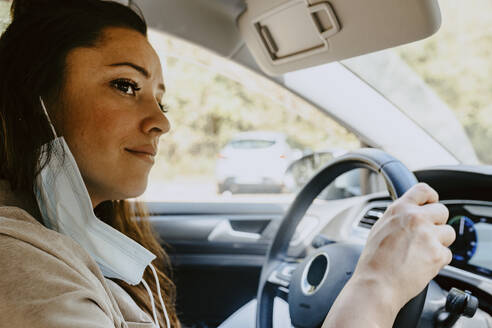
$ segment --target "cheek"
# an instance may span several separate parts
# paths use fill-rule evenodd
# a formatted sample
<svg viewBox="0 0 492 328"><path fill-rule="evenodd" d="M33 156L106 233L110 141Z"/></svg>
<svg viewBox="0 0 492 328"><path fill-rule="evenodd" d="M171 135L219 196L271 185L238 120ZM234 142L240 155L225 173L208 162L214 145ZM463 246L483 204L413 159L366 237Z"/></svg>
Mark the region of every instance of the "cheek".
<svg viewBox="0 0 492 328"><path fill-rule="evenodd" d="M72 108L72 112L66 125L67 129L66 140L75 158L88 189L103 191L113 194L120 192L124 194L132 193L131 189L142 188L136 186L145 183L147 172L140 167L132 167L125 156L124 147L132 144L138 135L138 119L134 110L126 108L108 101L100 101L96 103L80 102Z"/></svg>
<svg viewBox="0 0 492 328"><path fill-rule="evenodd" d="M98 155L99 152L103 152L107 155L116 150L117 146L131 129L132 118L120 110L111 106L111 104L100 103L96 104L85 104L81 102L76 107L72 107L72 113L65 125L67 129L66 134L67 138L77 151L81 152L88 149L94 155Z"/></svg>

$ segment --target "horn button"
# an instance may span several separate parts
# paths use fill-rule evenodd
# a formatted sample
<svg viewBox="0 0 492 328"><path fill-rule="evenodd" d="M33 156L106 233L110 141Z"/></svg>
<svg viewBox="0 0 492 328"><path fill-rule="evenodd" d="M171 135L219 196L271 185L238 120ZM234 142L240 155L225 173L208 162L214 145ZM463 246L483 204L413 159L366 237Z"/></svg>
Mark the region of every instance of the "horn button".
<svg viewBox="0 0 492 328"><path fill-rule="evenodd" d="M320 286L324 281L326 277L329 270L329 256L325 253L318 253L305 267L302 275L301 282L301 287L302 291L305 295L309 295L314 294L318 290Z"/></svg>
<svg viewBox="0 0 492 328"><path fill-rule="evenodd" d="M320 327L336 298L346 283L352 275L362 250L361 245L338 243L340 244L331 244L318 249L301 263L294 272L289 287L289 308L292 324L296 327L309 328Z"/></svg>

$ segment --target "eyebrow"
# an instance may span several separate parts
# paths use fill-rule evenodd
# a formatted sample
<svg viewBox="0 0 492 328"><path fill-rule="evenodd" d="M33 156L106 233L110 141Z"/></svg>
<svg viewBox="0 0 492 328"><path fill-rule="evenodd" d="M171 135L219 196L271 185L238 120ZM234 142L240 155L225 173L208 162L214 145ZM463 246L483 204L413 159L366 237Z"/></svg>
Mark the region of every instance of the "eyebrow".
<svg viewBox="0 0 492 328"><path fill-rule="evenodd" d="M121 63L116 63L108 65L109 66L113 67L122 66L128 66L134 69L140 73L146 78L150 78L150 74L145 68L130 62L119 62ZM158 88L162 90L164 93L166 90L165 85L161 83L161 84L158 85Z"/></svg>

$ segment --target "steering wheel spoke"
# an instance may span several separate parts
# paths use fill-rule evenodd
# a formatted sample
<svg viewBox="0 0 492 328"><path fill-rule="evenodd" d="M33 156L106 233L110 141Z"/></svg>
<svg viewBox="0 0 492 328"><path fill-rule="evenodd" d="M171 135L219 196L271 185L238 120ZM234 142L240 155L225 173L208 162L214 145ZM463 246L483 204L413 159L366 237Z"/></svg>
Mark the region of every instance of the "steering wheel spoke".
<svg viewBox="0 0 492 328"><path fill-rule="evenodd" d="M278 266L271 271L267 279L268 282L279 287L288 288L293 274L299 264L296 262L281 262Z"/></svg>

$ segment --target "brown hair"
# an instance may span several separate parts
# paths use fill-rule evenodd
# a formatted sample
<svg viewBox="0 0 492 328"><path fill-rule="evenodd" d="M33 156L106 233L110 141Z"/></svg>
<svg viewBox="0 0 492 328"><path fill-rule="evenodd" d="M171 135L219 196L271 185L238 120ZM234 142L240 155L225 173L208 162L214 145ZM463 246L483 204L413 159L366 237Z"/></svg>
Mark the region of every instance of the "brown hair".
<svg viewBox="0 0 492 328"><path fill-rule="evenodd" d="M98 217L129 237L138 242L156 255L158 260L153 263L158 275L160 285L165 295L164 297L165 305L172 323L172 327L179 327L179 324L174 306L176 297L175 285L171 279L172 275L171 264L169 258L154 235L154 232L148 219L148 213L144 205L138 202L132 203L122 200L117 201L107 201L102 203L96 207L95 212ZM137 303L148 313L152 316L152 310L148 295L142 284L137 288L122 281L116 281L124 289L128 292ZM144 278L153 291L156 290L154 279L151 271L148 267L144 274ZM159 302L155 302L160 315L160 326L165 327L162 315L162 310ZM154 301L158 299L154 292Z"/></svg>
<svg viewBox="0 0 492 328"><path fill-rule="evenodd" d="M12 0L12 21L0 38L0 179L8 180L13 191L29 194L34 202L33 186L36 176L49 160L51 149L47 150L47 156L44 162L40 162L40 147L53 138L49 123L42 110L39 99L40 95L51 105L56 103L63 88L66 56L74 48L95 46L100 40L102 30L109 27L123 27L135 30L146 36L147 26L139 11L112 1L96 0ZM157 258L154 262L172 327L180 327L175 308L176 289L171 279L171 267L169 259L155 235L142 204L133 204L123 200L103 202L95 208L95 214L113 227L136 241L155 254ZM152 310L149 297L143 285L131 286L120 280L114 280L128 292L139 306L151 316ZM144 275L157 301L156 285L151 271L147 269ZM161 327L165 325L160 303L155 301Z"/></svg>

